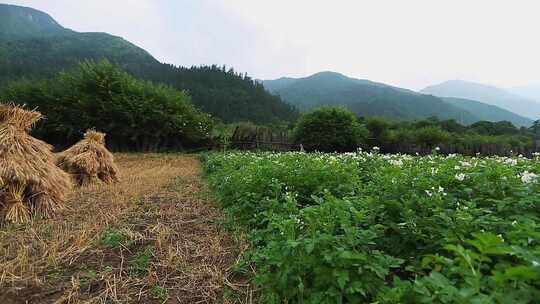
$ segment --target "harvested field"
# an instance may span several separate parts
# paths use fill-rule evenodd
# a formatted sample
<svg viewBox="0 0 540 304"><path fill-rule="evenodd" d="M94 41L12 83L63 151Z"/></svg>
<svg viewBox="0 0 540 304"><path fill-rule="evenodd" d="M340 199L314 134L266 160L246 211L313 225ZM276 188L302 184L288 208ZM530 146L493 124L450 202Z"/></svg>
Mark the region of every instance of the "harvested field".
<svg viewBox="0 0 540 304"><path fill-rule="evenodd" d="M53 219L37 220L27 225L8 224L0 228L0 304L18 303L219 303L250 302L250 290L243 280L233 273L232 269L246 244L222 227L223 215L213 203L201 176L200 162L196 156L149 154L119 154L114 156L121 171L120 183L109 185L91 185L77 190L69 199L68 208Z"/></svg>

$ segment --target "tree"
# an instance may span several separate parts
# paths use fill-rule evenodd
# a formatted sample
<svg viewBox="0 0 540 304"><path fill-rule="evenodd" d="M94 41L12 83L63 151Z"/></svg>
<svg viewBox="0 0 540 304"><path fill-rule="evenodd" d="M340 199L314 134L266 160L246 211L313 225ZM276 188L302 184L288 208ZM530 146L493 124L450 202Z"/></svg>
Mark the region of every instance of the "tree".
<svg viewBox="0 0 540 304"><path fill-rule="evenodd" d="M537 135L540 133L540 119L535 121L534 121L531 127L529 127L529 130L533 132L536 136Z"/></svg>
<svg viewBox="0 0 540 304"><path fill-rule="evenodd" d="M31 108L37 107L48 119L42 124L38 125L36 135L58 146L65 146L79 140L86 129L91 128L107 133L108 145L115 150L144 150L192 148L206 144L209 139L212 126L212 120L193 106L189 95L172 87L138 79L125 72L118 66L106 61L97 63L89 61L80 64L76 69L58 74L54 79L39 81L21 81L10 84L3 92L3 100L24 103Z"/></svg>
<svg viewBox="0 0 540 304"><path fill-rule="evenodd" d="M484 121L480 121L470 125L470 129L479 134L484 135L506 135L515 134L519 133L519 129L514 126L511 122L505 121L494 122Z"/></svg>
<svg viewBox="0 0 540 304"><path fill-rule="evenodd" d="M366 141L369 132L364 126L360 124L355 114L343 108L323 107L302 116L296 126L294 131L294 135L297 142L303 144L305 151L338 152L345 152L354 151Z"/></svg>
<svg viewBox="0 0 540 304"><path fill-rule="evenodd" d="M435 148L435 145L443 143L449 140L450 134L439 127L426 127L420 128L414 131L415 137L416 142L422 146L431 148Z"/></svg>

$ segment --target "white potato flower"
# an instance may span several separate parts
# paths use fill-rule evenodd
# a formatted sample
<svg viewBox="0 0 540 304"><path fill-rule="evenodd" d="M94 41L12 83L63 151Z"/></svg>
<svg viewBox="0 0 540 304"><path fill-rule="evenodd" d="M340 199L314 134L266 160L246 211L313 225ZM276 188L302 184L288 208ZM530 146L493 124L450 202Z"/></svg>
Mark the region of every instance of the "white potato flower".
<svg viewBox="0 0 540 304"><path fill-rule="evenodd" d="M504 163L510 165L514 166L517 165L517 160L512 158L508 158L504 160Z"/></svg>
<svg viewBox="0 0 540 304"><path fill-rule="evenodd" d="M403 163L402 161L398 159L399 160L390 160L389 163L395 166L400 167L404 164Z"/></svg>
<svg viewBox="0 0 540 304"><path fill-rule="evenodd" d="M524 183L530 183L536 181L537 177L538 176L534 173L526 171L524 171L521 175L521 181Z"/></svg>

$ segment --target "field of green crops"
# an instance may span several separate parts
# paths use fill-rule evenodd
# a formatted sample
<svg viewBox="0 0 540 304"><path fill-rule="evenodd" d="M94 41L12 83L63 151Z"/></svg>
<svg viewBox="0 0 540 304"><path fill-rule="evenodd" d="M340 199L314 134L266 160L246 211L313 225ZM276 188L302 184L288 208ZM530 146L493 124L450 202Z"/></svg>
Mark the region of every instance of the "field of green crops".
<svg viewBox="0 0 540 304"><path fill-rule="evenodd" d="M216 153L206 156L205 167L208 178L223 207L237 224L248 232L253 247L244 259L256 268L255 282L260 288L260 295L262 303L540 303L540 180L540 159L493 157L440 156L436 154L425 156L387 155L363 152L344 154L264 153L238 153Z"/></svg>

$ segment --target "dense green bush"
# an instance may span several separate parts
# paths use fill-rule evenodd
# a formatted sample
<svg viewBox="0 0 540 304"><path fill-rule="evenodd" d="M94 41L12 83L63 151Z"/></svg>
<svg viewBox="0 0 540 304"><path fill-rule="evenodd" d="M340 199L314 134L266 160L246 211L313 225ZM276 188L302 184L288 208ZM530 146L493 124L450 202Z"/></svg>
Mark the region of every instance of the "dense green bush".
<svg viewBox="0 0 540 304"><path fill-rule="evenodd" d="M324 107L304 115L300 119L295 129L295 140L303 145L306 151L341 152L355 151L359 147L367 140L368 131L364 126L360 124L355 114L345 109L341 108Z"/></svg>
<svg viewBox="0 0 540 304"><path fill-rule="evenodd" d="M430 155L423 157L361 153L335 154L273 153L233 153L207 155L205 167L211 184L225 209L236 222L247 229L253 245L248 261L254 263L257 270L255 281L260 287L262 303L536 303L540 297L540 184L538 177L540 170L538 159L496 157L484 158Z"/></svg>
<svg viewBox="0 0 540 304"><path fill-rule="evenodd" d="M414 141L420 145L426 147L430 148L434 147L439 144L446 142L450 139L450 134L438 127L430 126L428 127L423 127L415 130L414 135L415 136Z"/></svg>
<svg viewBox="0 0 540 304"><path fill-rule="evenodd" d="M198 147L207 143L212 126L210 117L196 109L191 103L190 97L185 92L179 91L171 87L137 79L125 72L117 66L106 61L97 63L91 62L81 63L75 70L60 73L54 79L38 81L19 81L11 84L1 92L2 100L25 104L42 112L48 118L36 129L36 135L56 145L64 146L78 140L87 128L95 128L106 133L110 147L116 150L148 150Z"/></svg>
<svg viewBox="0 0 540 304"><path fill-rule="evenodd" d="M469 128L476 133L483 135L500 135L515 134L519 133L519 129L517 128L511 123L507 121L494 122L482 121L471 124Z"/></svg>
<svg viewBox="0 0 540 304"><path fill-rule="evenodd" d="M513 153L518 153L530 155L536 148L534 141L537 137L533 129L522 128L518 129L509 122L504 121L498 122L481 121L468 126L462 125L453 120L441 120L434 117L413 122L388 120L383 118L369 118L365 119L370 135L369 145L379 147L384 153L406 153L413 154L418 152L423 154L430 153L433 148L440 147L442 153L457 153L471 155L478 153L492 155L509 155Z"/></svg>

